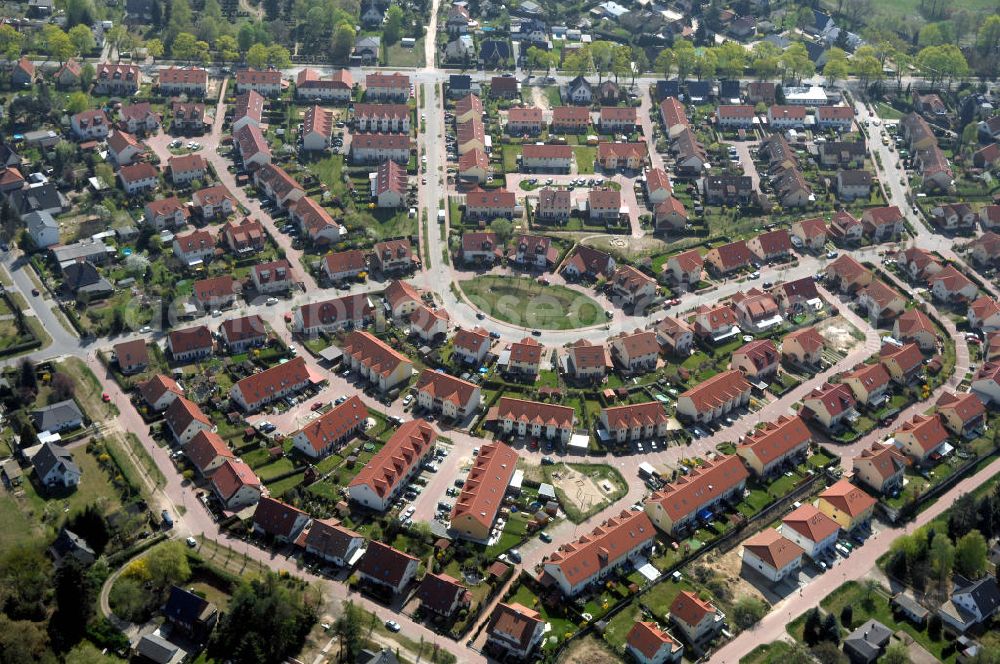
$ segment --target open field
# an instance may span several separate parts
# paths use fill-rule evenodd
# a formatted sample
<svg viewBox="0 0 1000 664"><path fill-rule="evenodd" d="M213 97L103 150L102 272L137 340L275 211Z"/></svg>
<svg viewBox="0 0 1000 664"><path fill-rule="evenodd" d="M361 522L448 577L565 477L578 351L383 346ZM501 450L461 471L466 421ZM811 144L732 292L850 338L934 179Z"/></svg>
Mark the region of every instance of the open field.
<svg viewBox="0 0 1000 664"><path fill-rule="evenodd" d="M521 277L483 276L460 282L460 286L472 303L488 315L508 323L542 329L571 329L598 324L604 320L603 308L591 298L565 287L554 285L544 286L530 279Z"/></svg>

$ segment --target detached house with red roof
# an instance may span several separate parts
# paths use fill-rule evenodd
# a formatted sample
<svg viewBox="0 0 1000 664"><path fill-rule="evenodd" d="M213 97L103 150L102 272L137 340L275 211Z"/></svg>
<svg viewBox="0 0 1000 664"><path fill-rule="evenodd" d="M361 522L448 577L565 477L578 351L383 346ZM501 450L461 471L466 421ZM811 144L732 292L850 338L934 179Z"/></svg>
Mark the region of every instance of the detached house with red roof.
<svg viewBox="0 0 1000 664"><path fill-rule="evenodd" d="M873 280L873 273L852 257L845 253L826 266L825 275L840 292L854 292L871 284Z"/></svg>
<svg viewBox="0 0 1000 664"><path fill-rule="evenodd" d="M814 506L810 504L804 504L783 518L779 533L801 549L805 554L814 560L819 559L831 551L839 536L840 528L837 522L821 512Z"/></svg>
<svg viewBox="0 0 1000 664"><path fill-rule="evenodd" d="M512 343L508 349L506 362L503 366L505 373L510 374L524 376L534 379L539 373L542 356L544 349L537 341L530 337L525 337L521 341Z"/></svg>
<svg viewBox="0 0 1000 664"><path fill-rule="evenodd" d="M452 510L450 518L450 529L457 537L478 542L488 542L495 521L514 475L519 456L511 447L501 442L491 442L481 447Z"/></svg>
<svg viewBox="0 0 1000 664"><path fill-rule="evenodd" d="M850 387L856 402L870 406L879 405L886 398L890 380L890 376L887 370L880 364L862 365L864 366L842 376L842 383Z"/></svg>
<svg viewBox="0 0 1000 664"><path fill-rule="evenodd" d="M311 526L297 539L296 545L305 550L306 553L341 567L347 567L354 564L364 553L365 540L362 535L345 527L341 526L339 521L332 519L313 519Z"/></svg>
<svg viewBox="0 0 1000 664"><path fill-rule="evenodd" d="M157 189L159 185L159 173L155 167L148 163L143 162L124 166L118 172L120 182L124 190L128 195L132 196Z"/></svg>
<svg viewBox="0 0 1000 664"><path fill-rule="evenodd" d="M373 335L364 330L354 330L348 333L341 345L344 356L344 364L370 382L373 387L383 393L387 392L408 381L413 373L413 363L404 355Z"/></svg>
<svg viewBox="0 0 1000 664"><path fill-rule="evenodd" d="M290 505L269 497L261 497L257 505L253 518L253 534L259 537L270 536L277 542L290 542L295 541L311 520L308 514Z"/></svg>
<svg viewBox="0 0 1000 664"><path fill-rule="evenodd" d="M288 261L284 259L281 259L255 265L250 271L251 280L254 288L258 294L286 293L294 289L298 284L296 276Z"/></svg>
<svg viewBox="0 0 1000 664"><path fill-rule="evenodd" d="M655 279L643 273L629 265L619 265L610 279L612 294L621 305L631 305L638 311L652 303L656 296L657 290L657 283Z"/></svg>
<svg viewBox="0 0 1000 664"><path fill-rule="evenodd" d="M739 332L738 325L739 321L736 311L728 304L711 305L703 304L696 310L694 330L698 336L708 338L715 342L734 336Z"/></svg>
<svg viewBox="0 0 1000 664"><path fill-rule="evenodd" d="M571 255L563 264L562 273L566 278L575 279L582 277L590 279L595 279L601 276L606 278L612 275L616 266L615 259L609 254L578 243Z"/></svg>
<svg viewBox="0 0 1000 664"><path fill-rule="evenodd" d="M203 264L215 256L216 248L216 239L208 230L198 229L183 235L175 235L173 243L173 253L182 262L189 267Z"/></svg>
<svg viewBox="0 0 1000 664"><path fill-rule="evenodd" d="M751 385L739 370L728 370L715 375L678 395L676 409L678 417L695 422L710 422L748 404L751 391ZM778 356L775 350L774 357Z"/></svg>
<svg viewBox="0 0 1000 664"><path fill-rule="evenodd" d="M923 367L924 357L916 343L907 343L902 346L886 343L880 348L879 360L893 381L901 385L906 385L912 382L918 375Z"/></svg>
<svg viewBox="0 0 1000 664"><path fill-rule="evenodd" d="M936 414L929 416L917 414L894 432L895 445L916 463L921 465L926 464L928 460L941 456L947 451L949 435L940 416Z"/></svg>
<svg viewBox="0 0 1000 664"><path fill-rule="evenodd" d="M811 433L801 416L790 416L781 415L776 421L765 423L763 427L755 429L744 437L737 447L736 453L757 476L768 476L779 470L787 462L794 463L805 459L812 437Z"/></svg>
<svg viewBox="0 0 1000 664"><path fill-rule="evenodd" d="M217 310L231 307L235 304L236 298L242 289L242 285L229 275L222 276L199 280L194 282L193 287L195 303L204 311Z"/></svg>
<svg viewBox="0 0 1000 664"><path fill-rule="evenodd" d="M313 459L322 458L342 447L364 430L368 415L368 410L358 396L354 395L306 425L300 430L291 436L293 448Z"/></svg>
<svg viewBox="0 0 1000 664"><path fill-rule="evenodd" d="M214 432L215 428L211 421L197 405L182 396L177 396L167 408L164 414L165 421L176 441L183 446L190 442L199 431Z"/></svg>
<svg viewBox="0 0 1000 664"><path fill-rule="evenodd" d="M672 278L676 284L692 286L701 281L704 268L704 259L695 248L670 257L665 265L664 269Z"/></svg>
<svg viewBox="0 0 1000 664"><path fill-rule="evenodd" d="M932 351L936 348L937 340L937 332L934 324L924 312L916 308L906 310L895 320L893 327L893 337L905 342L915 342L924 351Z"/></svg>
<svg viewBox="0 0 1000 664"><path fill-rule="evenodd" d="M183 451L201 477L210 477L213 472L228 460L233 460L235 456L222 438L215 432L202 430L195 434Z"/></svg>
<svg viewBox="0 0 1000 664"><path fill-rule="evenodd" d="M687 475L683 475L652 495L645 503L645 510L656 527L671 536L685 531L699 518L710 517L714 509L719 503L741 497L749 474L739 457L732 455L719 455L713 460L696 467Z"/></svg>
<svg viewBox="0 0 1000 664"><path fill-rule="evenodd" d="M840 427L844 421L856 416L856 401L850 387L844 383L832 384L826 383L820 387L813 390L803 399L803 406L799 414L806 419L814 419L821 424L828 430L834 430Z"/></svg>
<svg viewBox="0 0 1000 664"><path fill-rule="evenodd" d="M258 373L245 377L234 384L230 391L230 397L246 411L252 413L275 401L300 391L314 380L303 358L297 357L283 364L279 364Z"/></svg>
<svg viewBox="0 0 1000 664"><path fill-rule="evenodd" d="M427 573L423 579L417 593L422 609L447 619L453 617L458 610L463 607L468 608L471 604L472 596L468 589L457 580L444 573Z"/></svg>
<svg viewBox="0 0 1000 664"><path fill-rule="evenodd" d="M905 310L907 299L894 289L888 286L881 281L874 281L859 293L857 303L867 314L868 318L876 325L881 321L893 320Z"/></svg>
<svg viewBox="0 0 1000 664"><path fill-rule="evenodd" d="M631 334L623 334L610 339L610 348L612 356L624 371L631 374L638 374L647 373L656 369L660 348L655 332L637 330Z"/></svg>
<svg viewBox="0 0 1000 664"><path fill-rule="evenodd" d="M936 403L937 413L941 418L945 428L955 435L968 439L976 436L984 429L986 418L985 406L975 395L968 393L959 393L943 392Z"/></svg>
<svg viewBox="0 0 1000 664"><path fill-rule="evenodd" d="M870 521L877 501L862 490L852 484L846 479L842 479L826 489L820 495L816 506L825 514L833 519L844 531L849 531L866 524Z"/></svg>
<svg viewBox="0 0 1000 664"><path fill-rule="evenodd" d="M545 622L537 611L517 603L508 604L500 602L493 611L487 629L487 651L497 651L511 657L527 660L530 654L540 645L544 635Z"/></svg>
<svg viewBox="0 0 1000 664"><path fill-rule="evenodd" d="M367 295L358 294L302 305L293 312L292 326L295 331L308 337L323 332L329 334L348 327L363 327L374 318L374 308Z"/></svg>
<svg viewBox="0 0 1000 664"><path fill-rule="evenodd" d="M823 250L826 244L829 231L826 223L820 217L794 221L791 228L792 236L798 238L804 248L817 252Z"/></svg>
<svg viewBox="0 0 1000 664"><path fill-rule="evenodd" d="M972 301L968 308L967 315L970 328L981 331L988 334L1000 330L1000 304L994 298L984 295Z"/></svg>
<svg viewBox="0 0 1000 664"><path fill-rule="evenodd" d="M33 62L26 57L21 57L15 64L12 70L11 77L12 86L16 88L30 88L34 83L37 76L36 69Z"/></svg>
<svg viewBox="0 0 1000 664"><path fill-rule="evenodd" d="M423 410L439 413L444 417L456 420L464 419L475 413L479 408L481 401L480 386L447 374L426 368L421 374L414 388L417 395L417 404Z"/></svg>
<svg viewBox="0 0 1000 664"><path fill-rule="evenodd" d="M862 450L861 454L853 459L854 478L880 495L892 495L902 489L904 473L910 462L902 452L893 444L875 442L871 448Z"/></svg>
<svg viewBox="0 0 1000 664"><path fill-rule="evenodd" d="M149 366L149 355L147 346L144 339L139 339L131 341L116 344L113 349L115 359L120 371L125 375L128 375L144 371Z"/></svg>
<svg viewBox="0 0 1000 664"><path fill-rule="evenodd" d="M617 515L603 522L592 531L573 542L561 546L543 565L544 573L554 579L565 597L574 597L592 584L600 582L622 566L647 553L656 538L655 529L648 515L643 510L624 510Z"/></svg>
<svg viewBox="0 0 1000 664"><path fill-rule="evenodd" d="M706 254L704 258L706 264L718 274L724 275L748 267L753 259L753 255L746 242L740 240L727 244L712 248Z"/></svg>
<svg viewBox="0 0 1000 664"><path fill-rule="evenodd" d="M212 220L218 217L226 217L234 213L236 209L236 199L225 186L220 184L198 190L192 196L192 206L204 220Z"/></svg>
<svg viewBox="0 0 1000 664"><path fill-rule="evenodd" d="M138 392L142 399L152 410L157 412L165 410L178 396L182 396L183 391L176 381L169 377L161 374L157 375L138 385Z"/></svg>
<svg viewBox="0 0 1000 664"><path fill-rule="evenodd" d="M281 207L287 207L304 196L305 192L295 179L290 176L282 167L272 164L266 164L254 172L253 178L256 185L262 193Z"/></svg>
<svg viewBox="0 0 1000 664"><path fill-rule="evenodd" d="M864 232L876 242L881 242L897 238L904 232L905 228L903 214L897 206L886 206L888 207L869 208L864 211L861 220Z"/></svg>
<svg viewBox="0 0 1000 664"><path fill-rule="evenodd" d="M236 459L226 459L216 470L212 475L211 480L212 489L226 510L237 511L255 504L259 501L262 495L263 485L251 468L245 463Z"/></svg>
<svg viewBox="0 0 1000 664"><path fill-rule="evenodd" d="M409 240L403 239L401 240L392 240L376 243L372 250L372 267L384 273L389 273L412 270L419 261L414 254Z"/></svg>
<svg viewBox="0 0 1000 664"><path fill-rule="evenodd" d="M788 334L782 339L781 346L782 357L795 363L807 366L819 366L822 361L822 352L825 346L825 340L819 332L813 326L796 330Z"/></svg>
<svg viewBox="0 0 1000 664"><path fill-rule="evenodd" d="M564 354L566 372L576 380L582 381L601 382L612 366L612 362L606 347L602 344L594 344L586 340L581 339L571 344Z"/></svg>
<svg viewBox="0 0 1000 664"><path fill-rule="evenodd" d="M803 548L788 539L776 530L771 528L767 528L756 535L744 541L742 559L744 566L754 570L763 576L769 581L776 584L787 578L796 578L801 565L801 559L804 552Z"/></svg>
<svg viewBox="0 0 1000 664"><path fill-rule="evenodd" d="M932 294L935 300L947 302L952 301L972 301L978 296L978 289L974 282L960 272L952 265L948 265L928 279Z"/></svg>
<svg viewBox="0 0 1000 664"><path fill-rule="evenodd" d="M679 630L686 642L697 647L702 647L711 641L721 632L724 622L724 615L715 606L699 597L696 593L682 589L676 596L669 609L668 617L672 624Z"/></svg>
<svg viewBox="0 0 1000 664"><path fill-rule="evenodd" d="M498 427L504 434L525 437L543 438L568 443L574 430L575 418L575 410L571 407L506 397L501 397L496 407L491 409L487 417L487 421L495 421Z"/></svg>
<svg viewBox="0 0 1000 664"><path fill-rule="evenodd" d="M789 255L792 249L791 236L785 228L759 234L747 242L747 248L762 262L768 262L780 259Z"/></svg>
<svg viewBox="0 0 1000 664"><path fill-rule="evenodd" d="M402 280L393 280L386 289L384 293L384 297L389 306L389 312L394 319L403 319L413 312L423 302L419 293L413 286Z"/></svg>
<svg viewBox="0 0 1000 664"><path fill-rule="evenodd" d="M213 351L214 344L212 335L207 326L203 325L168 332L167 347L173 359L178 362L184 362L210 356Z"/></svg>
<svg viewBox="0 0 1000 664"><path fill-rule="evenodd" d="M324 256L321 262L321 269L324 275L332 282L341 282L351 279L355 279L368 268L365 253L358 248L346 251L331 253Z"/></svg>
<svg viewBox="0 0 1000 664"><path fill-rule="evenodd" d="M547 236L526 234L517 236L508 256L517 264L544 270L553 265L558 258L558 249L552 245L551 238Z"/></svg>
<svg viewBox="0 0 1000 664"><path fill-rule="evenodd" d="M666 435L668 424L670 419L661 402L650 402L603 408L600 415L600 423L608 440L618 443L623 443L648 439L653 437Z"/></svg>
<svg viewBox="0 0 1000 664"><path fill-rule="evenodd" d="M640 664L663 664L680 662L683 654L683 646L672 638L667 632L661 629L656 623L640 621L634 624L626 637L625 644L626 651Z"/></svg>
<svg viewBox="0 0 1000 664"><path fill-rule="evenodd" d="M653 328L659 342L664 351L678 357L685 357L690 354L691 349L694 339L694 330L682 319L667 316L656 323Z"/></svg>
<svg viewBox="0 0 1000 664"><path fill-rule="evenodd" d="M173 156L168 160L168 165L171 177L171 182L176 186L186 186L191 184L195 180L205 178L208 173L208 165L204 158L196 154Z"/></svg>
<svg viewBox="0 0 1000 664"><path fill-rule="evenodd" d="M384 512L405 489L412 478L420 472L421 465L431 456L438 434L432 425L421 418L402 423L385 444L358 473L348 486L348 494L351 499L373 510Z"/></svg>
<svg viewBox="0 0 1000 664"><path fill-rule="evenodd" d="M409 555L379 541L370 541L367 550L360 560L356 568L356 572L362 581L382 587L395 595L403 591L416 576L419 559Z"/></svg>
<svg viewBox="0 0 1000 664"><path fill-rule="evenodd" d="M145 151L144 146L131 134L117 130L110 134L107 140L108 148L108 154L113 164L117 167L133 164ZM171 164L178 157L171 157Z"/></svg>

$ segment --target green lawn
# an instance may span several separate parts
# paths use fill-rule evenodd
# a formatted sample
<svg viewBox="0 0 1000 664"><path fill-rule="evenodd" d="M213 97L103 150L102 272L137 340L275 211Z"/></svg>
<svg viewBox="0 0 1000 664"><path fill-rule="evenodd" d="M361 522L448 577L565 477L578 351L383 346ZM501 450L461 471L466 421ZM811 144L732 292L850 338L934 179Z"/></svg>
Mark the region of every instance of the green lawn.
<svg viewBox="0 0 1000 664"><path fill-rule="evenodd" d="M782 661L793 650L793 645L783 641L777 641L767 644L763 644L757 647L740 660L740 664L771 664Z"/></svg>
<svg viewBox="0 0 1000 664"><path fill-rule="evenodd" d="M577 167L578 174L594 174L594 164L597 152L597 148L588 146L574 146L573 149Z"/></svg>
<svg viewBox="0 0 1000 664"><path fill-rule="evenodd" d="M515 173L519 172L518 162L517 158L521 153L521 145L503 145L501 149L504 173Z"/></svg>
<svg viewBox="0 0 1000 664"><path fill-rule="evenodd" d="M555 615L547 609L534 593L527 586L522 584L514 595L509 599L507 603L519 603L540 613L543 620L551 624L552 629L548 632L542 650L553 650L557 644L578 631L578 627L572 620L560 615ZM556 643L552 643L552 637L555 637Z"/></svg>
<svg viewBox="0 0 1000 664"><path fill-rule="evenodd" d="M624 648L625 639L635 623L642 619L642 614L638 604L633 603L613 617L607 624L604 634L605 640L617 651Z"/></svg>
<svg viewBox="0 0 1000 664"><path fill-rule="evenodd" d="M385 54L385 65L396 67L423 67L425 60L425 55L424 38L419 38L415 43L413 47L403 47L398 43L388 47Z"/></svg>
<svg viewBox="0 0 1000 664"><path fill-rule="evenodd" d="M556 330L572 329L594 325L605 320L603 307L591 298L568 288L556 285L544 286L529 278L500 276L482 276L458 283L468 298L482 311L505 322L532 328Z"/></svg>
<svg viewBox="0 0 1000 664"><path fill-rule="evenodd" d="M954 650L950 648L950 641L945 638L933 639L928 635L926 629L922 630L904 619L896 620L891 609L888 591L880 585L870 594L863 584L853 581L843 584L820 602L820 608L839 617L844 606L850 605L853 610L852 626L842 625L842 632L845 636L854 628L871 618L876 619L893 631L902 630L908 633L923 647L942 662L954 662L956 659ZM788 625L788 631L796 640L801 640L804 618L804 614Z"/></svg>
<svg viewBox="0 0 1000 664"><path fill-rule="evenodd" d="M681 591L689 591L696 592L695 587L686 580L676 582L670 580L654 585L649 592L641 596L642 603L652 611L656 620L665 620L673 601Z"/></svg>

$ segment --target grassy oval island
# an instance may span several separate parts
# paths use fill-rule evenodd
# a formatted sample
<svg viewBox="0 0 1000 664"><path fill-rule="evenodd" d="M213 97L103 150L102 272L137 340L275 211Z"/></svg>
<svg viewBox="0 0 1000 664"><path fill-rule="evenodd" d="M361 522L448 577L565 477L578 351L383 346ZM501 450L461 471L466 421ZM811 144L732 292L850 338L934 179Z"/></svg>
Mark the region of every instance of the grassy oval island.
<svg viewBox="0 0 1000 664"><path fill-rule="evenodd" d="M523 327L551 330L566 330L592 326L606 321L605 308L593 299L576 291L560 285L543 285L531 278L506 276L486 275L459 282L459 286L474 306L495 319Z"/></svg>

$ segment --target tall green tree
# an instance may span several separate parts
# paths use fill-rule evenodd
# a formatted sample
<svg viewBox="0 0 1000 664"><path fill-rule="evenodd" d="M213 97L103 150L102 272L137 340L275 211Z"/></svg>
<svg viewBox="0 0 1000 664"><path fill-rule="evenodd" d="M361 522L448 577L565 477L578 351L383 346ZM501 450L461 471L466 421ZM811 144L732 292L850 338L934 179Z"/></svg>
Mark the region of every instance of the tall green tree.
<svg viewBox="0 0 1000 664"><path fill-rule="evenodd" d="M356 37L356 33L353 25L349 22L345 21L338 24L334 30L331 39L331 55L335 62L344 62L350 54L353 48Z"/></svg>
<svg viewBox="0 0 1000 664"><path fill-rule="evenodd" d="M988 548L986 540L978 530L973 530L958 539L955 545L955 559L954 566L956 572L970 579L977 579L985 574L987 561L987 552Z"/></svg>
<svg viewBox="0 0 1000 664"><path fill-rule="evenodd" d="M93 36L92 30L87 26L81 24L73 27L69 30L67 34L76 51L76 55L86 55L96 47L96 42Z"/></svg>
<svg viewBox="0 0 1000 664"><path fill-rule="evenodd" d="M928 555L932 571L940 589L944 589L953 569L955 558L955 548L951 541L945 533L936 533L931 541Z"/></svg>
<svg viewBox="0 0 1000 664"><path fill-rule="evenodd" d="M403 17L403 9L398 5L393 4L388 8L383 26L383 40L387 46L397 43L400 39L402 29Z"/></svg>
<svg viewBox="0 0 1000 664"><path fill-rule="evenodd" d="M654 63L654 66L658 72L662 72L665 79L669 80L676 63L675 57L673 49L668 47L661 50Z"/></svg>
<svg viewBox="0 0 1000 664"><path fill-rule="evenodd" d="M675 64L677 71L678 78L685 81L694 70L697 58L697 55L694 46L689 40L682 40L675 42L673 49L675 58Z"/></svg>

